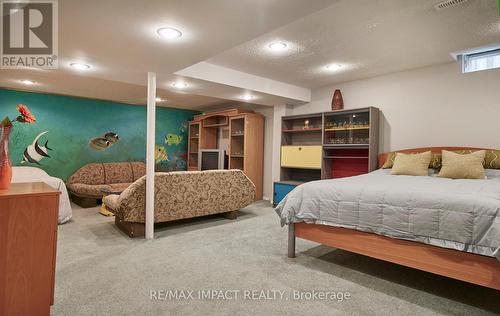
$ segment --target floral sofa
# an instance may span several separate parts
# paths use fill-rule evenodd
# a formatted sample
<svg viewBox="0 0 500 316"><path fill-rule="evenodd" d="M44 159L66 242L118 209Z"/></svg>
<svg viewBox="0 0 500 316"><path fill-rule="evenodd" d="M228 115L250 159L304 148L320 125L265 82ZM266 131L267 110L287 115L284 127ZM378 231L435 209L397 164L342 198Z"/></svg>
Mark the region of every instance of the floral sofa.
<svg viewBox="0 0 500 316"><path fill-rule="evenodd" d="M188 172L184 171L163 173L157 172L155 176L155 211L154 222L158 223L207 215L224 213L226 217L233 219L237 217L237 210L251 204L255 198L255 186L247 176L240 170L210 170L208 171L196 171ZM141 177L119 195L111 195L104 197L103 201L108 209L114 213L116 225L131 237L144 236L145 208L145 188L146 182L145 177Z"/></svg>
<svg viewBox="0 0 500 316"><path fill-rule="evenodd" d="M72 201L83 207L91 207L97 205L97 201L103 197L103 191L116 192L121 192L145 174L145 164L142 162L119 162L115 163L93 163L85 165L68 178L66 185Z"/></svg>

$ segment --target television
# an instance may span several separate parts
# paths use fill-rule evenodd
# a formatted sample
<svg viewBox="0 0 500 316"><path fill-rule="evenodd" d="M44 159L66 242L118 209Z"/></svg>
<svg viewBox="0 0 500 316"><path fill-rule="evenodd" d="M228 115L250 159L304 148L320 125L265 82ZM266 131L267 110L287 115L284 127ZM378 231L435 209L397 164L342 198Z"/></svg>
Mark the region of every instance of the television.
<svg viewBox="0 0 500 316"><path fill-rule="evenodd" d="M216 149L201 149L199 152L199 159L198 163L199 167L199 171L200 170L227 169L227 161L226 156L224 150Z"/></svg>

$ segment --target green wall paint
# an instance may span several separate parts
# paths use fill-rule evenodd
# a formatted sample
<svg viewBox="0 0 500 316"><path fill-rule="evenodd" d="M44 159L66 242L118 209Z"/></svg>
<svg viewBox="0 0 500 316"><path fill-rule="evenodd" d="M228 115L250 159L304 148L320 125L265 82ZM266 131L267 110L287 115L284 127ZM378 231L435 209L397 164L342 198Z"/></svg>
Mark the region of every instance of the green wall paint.
<svg viewBox="0 0 500 316"><path fill-rule="evenodd" d="M9 148L11 161L15 165L24 165L40 167L53 176L65 179L83 165L94 162L145 161L146 133L146 107L111 102L55 95L24 92L0 89L0 120L7 115L12 119L17 116L16 105L20 103L26 104L37 118L37 122L33 124L15 124L11 135ZM156 144L164 147L169 159L158 162L156 166L157 171L186 170L187 132L187 121L191 120L197 112L185 110L166 108L157 108L156 115ZM49 131L40 138L39 143L42 147L48 139L48 146L53 151L48 151L49 157L45 157L39 161L40 165L33 163L22 163L24 150L34 141L35 137L43 131ZM119 135L119 141L101 152L89 147L89 141L93 138L101 136L108 132L113 132ZM179 144L167 144L164 137L168 134L180 135L181 139Z"/></svg>

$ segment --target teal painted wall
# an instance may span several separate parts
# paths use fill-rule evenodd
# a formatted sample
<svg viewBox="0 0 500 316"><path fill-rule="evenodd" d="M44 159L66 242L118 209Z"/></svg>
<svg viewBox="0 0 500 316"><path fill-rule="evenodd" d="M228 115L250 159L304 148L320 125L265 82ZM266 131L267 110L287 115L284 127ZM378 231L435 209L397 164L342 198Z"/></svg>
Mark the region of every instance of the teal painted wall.
<svg viewBox="0 0 500 316"><path fill-rule="evenodd" d="M17 115L16 105L20 103L27 105L38 121L33 124L15 124L10 140L10 157L13 165L23 165L40 167L51 175L65 180L80 167L90 162L145 161L146 131L146 107L72 97L0 89L0 120L7 115L13 120ZM167 155L158 155L156 171L186 170L187 132L187 122L198 112L169 108L156 108L156 145L164 148ZM46 141L51 149L47 151L50 157L43 157L38 164L22 162L25 149L32 144L36 136L45 131L49 131L40 137L38 144L43 147ZM88 142L97 137L101 137L108 132L115 132L119 138L117 142L103 150L97 150L90 147ZM168 134L177 135L172 137L168 144L165 138Z"/></svg>

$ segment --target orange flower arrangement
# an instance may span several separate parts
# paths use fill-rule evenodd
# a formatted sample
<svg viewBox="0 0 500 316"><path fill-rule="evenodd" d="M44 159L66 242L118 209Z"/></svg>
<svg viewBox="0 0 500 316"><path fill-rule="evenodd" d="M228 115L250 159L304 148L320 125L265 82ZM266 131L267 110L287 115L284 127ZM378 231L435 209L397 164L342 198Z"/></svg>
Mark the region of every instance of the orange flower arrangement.
<svg viewBox="0 0 500 316"><path fill-rule="evenodd" d="M19 104L18 106L17 104L17 109L21 115L16 119L21 122L30 123L30 124L36 122L36 118L35 117L31 112L27 106L23 104Z"/></svg>
<svg viewBox="0 0 500 316"><path fill-rule="evenodd" d="M0 123L1 128L2 127L7 127L12 126L14 122L26 123L30 124L36 122L36 118L31 112L27 106L23 104L18 104L16 108L20 115L16 117L13 121L8 118L10 117L5 117Z"/></svg>

